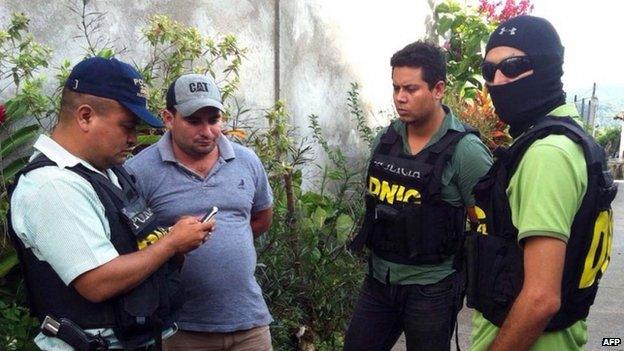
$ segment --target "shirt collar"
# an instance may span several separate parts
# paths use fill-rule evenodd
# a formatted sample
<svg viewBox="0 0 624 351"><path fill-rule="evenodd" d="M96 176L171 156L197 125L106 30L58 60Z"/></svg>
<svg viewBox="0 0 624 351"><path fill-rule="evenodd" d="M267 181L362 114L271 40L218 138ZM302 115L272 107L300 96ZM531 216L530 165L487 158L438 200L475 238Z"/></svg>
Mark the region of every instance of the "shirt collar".
<svg viewBox="0 0 624 351"><path fill-rule="evenodd" d="M455 117L453 113L446 105L442 105L443 109L445 112L445 116L442 123L438 129L430 139L426 146L429 146L437 142L450 130L458 131L461 132L465 130L462 123Z"/></svg>
<svg viewBox="0 0 624 351"><path fill-rule="evenodd" d="M441 105L445 113L445 116L442 123L436 132L432 136L428 142L425 147L432 145L441 139L449 130L453 130L461 132L465 131L463 124L455 117L453 113L447 105ZM400 124L399 133L403 139L404 149L404 153L410 154L410 149L409 142L407 136L407 125L399 119L394 120Z"/></svg>
<svg viewBox="0 0 624 351"><path fill-rule="evenodd" d="M109 169L107 169L105 174L94 167L86 161L72 154L49 136L41 134L33 146L36 151L31 157L30 160L34 159L39 153L43 153L49 159L57 164L61 168L69 168L81 164L90 170L101 174L111 178L111 174L114 178L114 173Z"/></svg>
<svg viewBox="0 0 624 351"><path fill-rule="evenodd" d="M575 119L579 118L581 116L580 115L576 106L574 102L569 103L565 104L559 106L550 112L548 115L558 117L569 116Z"/></svg>
<svg viewBox="0 0 624 351"><path fill-rule="evenodd" d="M157 147L161 156L162 160L165 162L172 162L176 163L178 162L174 155L172 145L171 132L167 131L160 139L157 143ZM219 157L228 162L236 157L231 143L225 135L221 134L216 140L219 153Z"/></svg>

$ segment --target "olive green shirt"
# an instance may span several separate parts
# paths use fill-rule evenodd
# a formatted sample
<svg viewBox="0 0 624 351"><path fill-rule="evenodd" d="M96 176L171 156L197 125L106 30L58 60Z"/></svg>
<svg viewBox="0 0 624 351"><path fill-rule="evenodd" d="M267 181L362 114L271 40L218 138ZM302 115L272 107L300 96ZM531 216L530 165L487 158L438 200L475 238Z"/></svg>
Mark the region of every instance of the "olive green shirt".
<svg viewBox="0 0 624 351"><path fill-rule="evenodd" d="M442 174L442 185L441 194L442 200L454 205L473 206L475 202L472 191L479 178L486 174L492 163L492 157L489 150L475 134L468 134L459 141L452 157ZM450 257L439 265L406 265L386 261L372 253L369 274L381 282L386 283L403 285L412 284L432 284L438 282L455 271L452 267L454 256ZM444 107L446 115L440 127L427 143L425 148L436 143L450 130L465 131L464 126L445 105ZM406 154L411 155L406 126L400 119L392 121L390 127L394 128L401 135L403 142L403 149ZM373 143L372 150L376 148L382 135L384 134L388 127L386 127L378 134Z"/></svg>

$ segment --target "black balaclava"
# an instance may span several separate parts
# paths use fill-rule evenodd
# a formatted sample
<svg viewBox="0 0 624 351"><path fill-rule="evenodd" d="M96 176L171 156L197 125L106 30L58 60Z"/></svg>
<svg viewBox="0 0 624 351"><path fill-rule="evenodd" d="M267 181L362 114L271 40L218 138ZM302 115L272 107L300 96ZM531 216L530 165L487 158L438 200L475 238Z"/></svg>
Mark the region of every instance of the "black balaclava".
<svg viewBox="0 0 624 351"><path fill-rule="evenodd" d="M496 86L487 85L494 105L499 118L510 126L510 133L514 138L522 133L538 119L546 115L557 107L565 103L565 95L561 81L564 50L559 37L553 26L546 19L526 15L522 15L511 19L499 25L491 35L486 47L486 53L495 47L506 46L522 50L531 60L533 64L533 74L510 83Z"/></svg>

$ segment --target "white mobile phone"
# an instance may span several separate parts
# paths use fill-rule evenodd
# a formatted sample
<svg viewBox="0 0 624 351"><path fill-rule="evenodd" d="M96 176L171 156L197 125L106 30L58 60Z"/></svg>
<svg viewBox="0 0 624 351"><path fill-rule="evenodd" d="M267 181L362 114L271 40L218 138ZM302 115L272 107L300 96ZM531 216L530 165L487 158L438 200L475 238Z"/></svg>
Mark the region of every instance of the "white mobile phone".
<svg viewBox="0 0 624 351"><path fill-rule="evenodd" d="M208 221L215 216L218 211L218 208L215 206L213 206L211 211L207 213L202 217L201 222L204 223Z"/></svg>

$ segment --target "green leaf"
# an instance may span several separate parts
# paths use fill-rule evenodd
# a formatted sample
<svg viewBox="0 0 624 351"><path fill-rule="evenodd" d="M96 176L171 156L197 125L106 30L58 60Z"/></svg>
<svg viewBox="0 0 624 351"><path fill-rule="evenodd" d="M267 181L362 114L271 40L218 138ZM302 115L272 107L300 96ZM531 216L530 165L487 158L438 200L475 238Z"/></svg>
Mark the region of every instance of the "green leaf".
<svg viewBox="0 0 624 351"><path fill-rule="evenodd" d="M111 48L104 48L97 53L97 56L102 57L108 59L112 58L114 55L114 50Z"/></svg>
<svg viewBox="0 0 624 351"><path fill-rule="evenodd" d="M450 29L453 23L453 18L449 16L445 16L441 18L440 18L438 22L437 29L438 34L443 35Z"/></svg>
<svg viewBox="0 0 624 351"><path fill-rule="evenodd" d="M335 181L338 181L343 179L343 173L339 170L330 170L327 174L328 178Z"/></svg>
<svg viewBox="0 0 624 351"><path fill-rule="evenodd" d="M312 216L312 220L314 224L317 229L322 229L323 226L327 217L327 212L322 208L321 207L317 207L315 211L313 212Z"/></svg>
<svg viewBox="0 0 624 351"><path fill-rule="evenodd" d="M351 217L345 214L340 214L336 221L336 238L339 244L344 244L348 238L354 223Z"/></svg>
<svg viewBox="0 0 624 351"><path fill-rule="evenodd" d="M316 247L314 247L310 252L310 257L313 262L314 263L318 262L321 258L321 254L320 250Z"/></svg>
<svg viewBox="0 0 624 351"><path fill-rule="evenodd" d="M159 135L139 135L137 138L138 142L137 140L138 145L151 145L157 142L162 137Z"/></svg>
<svg viewBox="0 0 624 351"><path fill-rule="evenodd" d="M462 25L466 22L466 16L462 14L458 14L454 19L452 24L451 26L453 30L456 30Z"/></svg>
<svg viewBox="0 0 624 351"><path fill-rule="evenodd" d="M5 123L11 123L16 120L19 119L23 118L28 110L29 106L23 103L13 103L7 109L6 113L7 117Z"/></svg>
<svg viewBox="0 0 624 351"><path fill-rule="evenodd" d="M302 220L301 218L300 224L302 229L307 232L315 230L314 229L314 222L309 218L303 218Z"/></svg>
<svg viewBox="0 0 624 351"><path fill-rule="evenodd" d="M301 200L305 205L316 206L328 206L329 202L328 198L327 197L320 194L309 191L310 192L307 192L301 196ZM300 171L299 174L301 173Z"/></svg>
<svg viewBox="0 0 624 351"><path fill-rule="evenodd" d="M449 6L445 3L441 3L435 8L434 12L439 13L446 13L450 12Z"/></svg>
<svg viewBox="0 0 624 351"><path fill-rule="evenodd" d="M0 150L0 156L3 160L5 158L20 147L34 140L38 133L39 129L39 125L31 125L22 128L17 131L3 141L2 146Z"/></svg>
<svg viewBox="0 0 624 351"><path fill-rule="evenodd" d="M11 269L19 263L17 255L17 254L14 250L9 253L0 259L0 278L4 277L9 273Z"/></svg>
<svg viewBox="0 0 624 351"><path fill-rule="evenodd" d="M5 183L11 180L16 173L28 163L28 157L21 157L23 158L16 159L3 169L3 179Z"/></svg>

